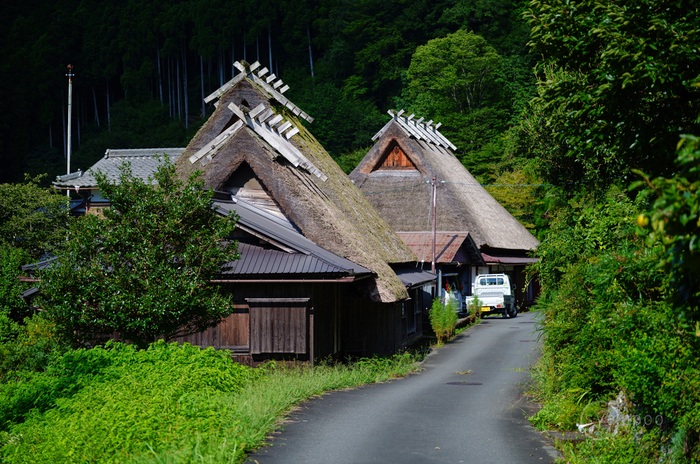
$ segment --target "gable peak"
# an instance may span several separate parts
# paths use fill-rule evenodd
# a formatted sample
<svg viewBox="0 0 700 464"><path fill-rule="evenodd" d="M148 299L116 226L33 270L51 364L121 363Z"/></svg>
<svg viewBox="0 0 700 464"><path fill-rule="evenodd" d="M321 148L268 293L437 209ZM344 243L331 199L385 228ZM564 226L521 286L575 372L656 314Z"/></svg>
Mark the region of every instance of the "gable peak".
<svg viewBox="0 0 700 464"><path fill-rule="evenodd" d="M285 84L274 74L269 74L269 70L265 67L260 70L261 64L257 61L251 65L245 61L235 61L233 65L240 73L204 99L205 103L209 103L214 100L219 98L243 79L246 78L252 81L266 92L275 100L290 110L294 115L302 118L311 123L315 120L282 95L290 88ZM218 101L214 104L218 107Z"/></svg>
<svg viewBox="0 0 700 464"><path fill-rule="evenodd" d="M425 122L423 117L415 120L415 114L406 115L404 110L397 111L389 110L388 114L393 118L378 132L371 139L375 141L382 136L388 127L395 122L410 136L418 140L424 140L429 143L449 149L456 150L456 147L442 134L438 130L442 123L433 124L433 120Z"/></svg>

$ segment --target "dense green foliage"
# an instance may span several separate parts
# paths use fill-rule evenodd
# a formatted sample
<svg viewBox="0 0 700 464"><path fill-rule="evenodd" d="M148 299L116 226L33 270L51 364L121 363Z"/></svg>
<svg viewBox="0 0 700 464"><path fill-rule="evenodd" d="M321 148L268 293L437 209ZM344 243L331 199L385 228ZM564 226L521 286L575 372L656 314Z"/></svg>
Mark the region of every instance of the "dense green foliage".
<svg viewBox="0 0 700 464"><path fill-rule="evenodd" d="M118 462L239 462L247 451L261 445L265 437L276 427L279 416L304 399L328 390L350 387L406 374L415 362L411 356L403 355L388 359L365 359L352 366L319 365L313 369L287 369L274 363L254 370L231 362L227 352L159 341L145 350L137 350L134 346L113 344L106 347L71 351L51 362L45 372L17 376L13 381L0 384L0 413L2 420L0 442L2 461L7 463Z"/></svg>
<svg viewBox="0 0 700 464"><path fill-rule="evenodd" d="M671 278L671 284L674 289L673 300L680 317L695 323L696 333L700 336L700 204L698 197L700 186L700 139L693 136L685 136L680 143L680 149L675 165L677 169L674 176L670 178L658 178L651 180L648 177L632 186L650 186L642 193L649 198L655 197L649 216L641 216L638 220L639 225L649 230L647 243L660 243L667 254L661 261Z"/></svg>
<svg viewBox="0 0 700 464"><path fill-rule="evenodd" d="M64 240L69 220L69 214L66 197L59 195L52 189L43 188L38 185L39 179L26 178L23 184L0 184L0 203L2 211L0 215L0 378L6 370L16 370L20 366L28 366L29 370L40 367L61 345L51 334L51 324L42 319L36 319L25 326L25 320L33 315L33 311L21 297L21 293L30 288L33 284L20 282L21 266L37 261L56 247Z"/></svg>
<svg viewBox="0 0 700 464"><path fill-rule="evenodd" d="M0 244L24 251L27 260L36 260L48 252L65 238L65 230L67 226L69 215L66 197L57 194L55 190L43 188L39 185L41 178L33 179L25 176L25 181L21 183L9 184L0 184Z"/></svg>
<svg viewBox="0 0 700 464"><path fill-rule="evenodd" d="M532 30L531 46L560 72L549 75L541 99L542 110L558 117L551 122L552 136L562 151L554 151L546 159L553 164L550 168L550 181L554 183L581 182L605 186L628 175L629 168L639 168L652 175L669 174L673 158L671 148L683 133L699 133L700 89L690 87L698 78L700 36L697 22L698 6L694 1L649 0L626 2L590 0L571 2L531 1L527 16Z"/></svg>
<svg viewBox="0 0 700 464"><path fill-rule="evenodd" d="M176 446L192 435L215 431L223 435L231 432L232 421L224 405L228 403L228 395L236 393L250 380L259 377L259 373L231 362L226 353L212 349L203 350L188 345L166 344L161 341L144 350L138 350L132 345L110 345L106 348L82 349L68 352L49 366L46 371L20 377L15 381L2 384L0 391L2 428L6 431L3 437L3 462L104 462L108 460L122 462L139 455L146 455Z"/></svg>
<svg viewBox="0 0 700 464"><path fill-rule="evenodd" d="M481 36L503 59L496 76L503 91L488 103L494 108L508 108L501 121L489 115L489 133L495 134L513 120L532 92L534 56L527 53L528 26L521 16L526 0L411 0L278 0L225 2L220 0L130 0L117 4L102 0L82 0L78 2L4 2L0 9L0 71L7 77L0 86L0 153L4 168L0 181L20 180L23 172L65 174L65 141L67 93L66 65L74 64L73 95L73 153L71 170L87 169L110 148L132 148L184 146L211 111L201 100L232 77L232 60L259 61L291 86L287 96L317 120L311 130L335 158L371 144L370 137L387 121L385 110L407 108L413 103L405 98L407 71L417 47L462 29ZM448 129L447 112L437 108L436 114L420 115L438 120ZM497 148L488 154L490 164L501 158ZM459 148L464 155L485 141ZM455 125L453 134L469 128Z"/></svg>
<svg viewBox="0 0 700 464"><path fill-rule="evenodd" d="M184 334L196 333L219 322L227 314L231 297L208 282L219 273L221 264L237 258L237 243L226 241L235 225L235 218L218 216L211 208L211 192L205 191L197 172L185 183L176 178L174 165L165 161L150 180L145 181L133 175L128 165L123 166L118 182L112 183L103 175L98 175L98 185L102 194L111 200L111 207L99 215L91 214L80 218L71 224L65 245L56 252L56 262L41 273L42 306L67 337L83 342L118 332L121 338L144 346L161 336L170 338Z"/></svg>
<svg viewBox="0 0 700 464"><path fill-rule="evenodd" d="M575 424L599 419L595 414L582 420L585 411L599 402L603 404L623 390L633 404L632 414L660 418L665 434L683 432L682 440L687 442L688 455L698 456L700 449L694 447L700 428L700 416L696 407L700 402L700 362L697 356L700 339L677 323L669 297L673 293L669 284L669 274L658 265L665 255L663 246L645 246L644 239L635 233L635 218L644 205L635 205L619 193L606 197L606 204L574 205L558 214L552 225L552 233L542 243L538 252L542 259L535 267L543 279L543 294L538 302L538 309L542 311L541 327L545 335L543 354L538 365L539 395L548 402L532 421L542 427L575 428ZM660 435L659 441L669 437Z"/></svg>
<svg viewBox="0 0 700 464"><path fill-rule="evenodd" d="M620 2L610 1L542 2L534 0L528 13L534 51L544 54L537 97L523 115L514 151L547 182L562 189L551 189L554 201L549 201L550 227L537 251L540 261L534 266L544 289L538 302L544 346L535 376L544 407L532 420L537 426L573 429L577 423L595 422L607 413L607 402L622 392L626 395L630 414L643 418L643 425L627 424L617 436L604 436L578 446L566 446L566 460L573 462L699 462L700 425L700 335L697 306L698 159L697 139L682 134L698 132L697 48L700 43L696 20L697 6L691 2ZM637 168L642 180L627 190ZM674 165L674 147L680 148Z"/></svg>

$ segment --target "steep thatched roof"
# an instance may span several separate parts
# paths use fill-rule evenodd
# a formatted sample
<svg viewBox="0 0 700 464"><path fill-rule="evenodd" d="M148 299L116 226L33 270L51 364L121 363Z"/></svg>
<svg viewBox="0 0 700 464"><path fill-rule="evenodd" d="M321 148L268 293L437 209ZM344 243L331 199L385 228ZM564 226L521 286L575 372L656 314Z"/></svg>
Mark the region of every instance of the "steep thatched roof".
<svg viewBox="0 0 700 464"><path fill-rule="evenodd" d="M401 113L390 112L392 118L375 137L377 141L350 176L380 214L395 230L405 232L430 230L429 218L433 176L437 179L437 230L468 231L481 250L495 249L522 253L534 249L539 243L536 238L495 200L476 180L455 156L451 150L454 146L432 124L414 120L412 115L407 118Z"/></svg>
<svg viewBox="0 0 700 464"><path fill-rule="evenodd" d="M256 202L285 218L306 237L325 249L376 272L375 286L369 290L376 301L391 302L407 297L406 289L388 264L415 261L415 257L313 136L300 124L298 118L312 119L280 94L284 86L253 66L242 63L243 72L208 98L219 98L217 109L191 141L175 165L180 176L187 176L196 170L201 170L207 187Z"/></svg>

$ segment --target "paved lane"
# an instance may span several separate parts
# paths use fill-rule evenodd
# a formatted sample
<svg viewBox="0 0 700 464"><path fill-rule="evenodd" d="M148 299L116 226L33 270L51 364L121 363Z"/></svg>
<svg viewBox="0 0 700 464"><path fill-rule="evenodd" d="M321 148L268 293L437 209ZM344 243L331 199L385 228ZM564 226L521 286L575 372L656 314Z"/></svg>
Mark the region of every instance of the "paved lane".
<svg viewBox="0 0 700 464"><path fill-rule="evenodd" d="M271 445L249 456L249 461L261 464L294 463L345 464L386 463L415 464L434 463L550 463L556 455L554 450L524 417L525 400L521 396L521 385L528 380L528 366L536 361L538 349L532 314L526 312L513 319L489 318L465 331L451 343L430 354L424 362L422 371L407 378L348 391L334 392L307 402L291 415L283 430L270 440Z"/></svg>

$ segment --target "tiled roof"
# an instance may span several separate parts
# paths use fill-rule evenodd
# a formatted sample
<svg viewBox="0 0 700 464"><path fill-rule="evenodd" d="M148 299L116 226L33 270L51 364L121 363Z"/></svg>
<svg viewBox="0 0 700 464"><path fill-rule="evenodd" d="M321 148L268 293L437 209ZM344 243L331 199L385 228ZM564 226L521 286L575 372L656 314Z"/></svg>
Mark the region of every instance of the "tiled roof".
<svg viewBox="0 0 700 464"><path fill-rule="evenodd" d="M173 163L185 149L181 148L151 148L147 149L108 149L104 157L85 172L80 171L63 176L58 176L54 183L54 187L65 188L93 188L97 186L95 172L101 172L111 179L117 179L120 173L120 167L125 163L129 163L133 174L137 177L145 180L155 172L161 162L161 158L165 156Z"/></svg>
<svg viewBox="0 0 700 464"><path fill-rule="evenodd" d="M438 231L436 234L436 263L467 262L473 264L485 264L476 245L468 232L464 231L460 232L450 232ZM418 232L404 232L400 231L396 233L412 251L416 254L419 262L432 262L432 234L430 230ZM459 253L461 248L462 253Z"/></svg>

